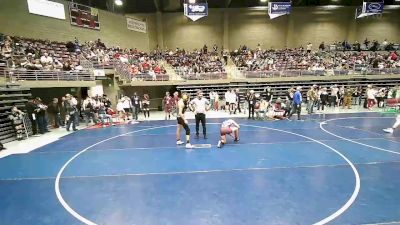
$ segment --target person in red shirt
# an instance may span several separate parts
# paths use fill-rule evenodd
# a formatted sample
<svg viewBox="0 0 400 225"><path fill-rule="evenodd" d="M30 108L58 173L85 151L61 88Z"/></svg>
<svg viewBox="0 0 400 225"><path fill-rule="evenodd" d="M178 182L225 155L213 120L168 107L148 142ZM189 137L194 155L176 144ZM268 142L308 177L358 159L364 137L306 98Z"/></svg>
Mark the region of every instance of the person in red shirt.
<svg viewBox="0 0 400 225"><path fill-rule="evenodd" d="M161 69L158 65L154 68L154 72L157 74L161 74Z"/></svg>
<svg viewBox="0 0 400 225"><path fill-rule="evenodd" d="M393 51L390 56L391 56L391 60L396 61L397 61L398 57L398 56L395 51Z"/></svg>

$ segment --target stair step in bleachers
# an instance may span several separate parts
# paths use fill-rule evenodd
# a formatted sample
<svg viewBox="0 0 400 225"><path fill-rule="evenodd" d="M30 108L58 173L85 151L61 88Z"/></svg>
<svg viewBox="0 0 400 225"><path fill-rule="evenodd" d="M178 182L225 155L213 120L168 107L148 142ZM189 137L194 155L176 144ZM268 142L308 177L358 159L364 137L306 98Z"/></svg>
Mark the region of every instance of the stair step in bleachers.
<svg viewBox="0 0 400 225"><path fill-rule="evenodd" d="M18 107L18 109L24 111L25 107L25 103L29 100L27 100L31 95L29 88L24 88L14 84L9 84L4 86L0 86L0 143L6 143L11 141L16 140L16 134L12 123L8 117L11 113L11 110L14 105Z"/></svg>

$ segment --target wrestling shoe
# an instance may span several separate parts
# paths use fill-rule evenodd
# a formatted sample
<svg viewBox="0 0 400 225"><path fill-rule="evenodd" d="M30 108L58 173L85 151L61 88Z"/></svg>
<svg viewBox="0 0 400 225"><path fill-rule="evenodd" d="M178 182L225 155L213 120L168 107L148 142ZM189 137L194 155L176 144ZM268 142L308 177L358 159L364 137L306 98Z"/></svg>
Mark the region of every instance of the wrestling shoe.
<svg viewBox="0 0 400 225"><path fill-rule="evenodd" d="M189 143L187 143L185 147L188 149L194 148L192 147L194 146Z"/></svg>
<svg viewBox="0 0 400 225"><path fill-rule="evenodd" d="M394 131L394 129L392 128L387 128L382 130L387 133L391 133L391 135Z"/></svg>
<svg viewBox="0 0 400 225"><path fill-rule="evenodd" d="M185 143L180 140L178 140L176 144L179 145L181 145Z"/></svg>
<svg viewBox="0 0 400 225"><path fill-rule="evenodd" d="M218 148L221 148L222 146L222 141L220 140L217 145Z"/></svg>

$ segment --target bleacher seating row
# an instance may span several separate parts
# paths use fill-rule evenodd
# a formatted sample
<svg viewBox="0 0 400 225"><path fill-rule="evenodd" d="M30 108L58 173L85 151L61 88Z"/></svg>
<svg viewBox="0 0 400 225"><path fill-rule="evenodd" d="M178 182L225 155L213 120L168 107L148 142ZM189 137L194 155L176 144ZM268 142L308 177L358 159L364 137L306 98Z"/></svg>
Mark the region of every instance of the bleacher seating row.
<svg viewBox="0 0 400 225"><path fill-rule="evenodd" d="M12 141L16 139L16 134L13 126L8 116L11 114L11 109L14 105L18 107L18 109L22 110L25 108L25 104L30 96L31 96L29 88L23 88L17 85L9 85L5 86L0 86L0 143L6 143Z"/></svg>

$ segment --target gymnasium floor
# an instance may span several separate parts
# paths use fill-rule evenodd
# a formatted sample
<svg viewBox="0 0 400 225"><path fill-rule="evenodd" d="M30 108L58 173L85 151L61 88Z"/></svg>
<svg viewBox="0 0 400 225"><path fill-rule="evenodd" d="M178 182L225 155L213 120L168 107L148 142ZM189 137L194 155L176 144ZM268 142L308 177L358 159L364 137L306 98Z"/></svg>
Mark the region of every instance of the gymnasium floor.
<svg viewBox="0 0 400 225"><path fill-rule="evenodd" d="M393 125L394 115L385 115L378 113L359 113L355 114L314 115L302 121L285 121L267 122L236 119L241 124L240 143L235 143L229 138L229 143L220 150L216 148L220 119L208 119L209 140L191 138L193 144L212 144L211 148L198 148L190 150L175 145L175 121L151 121L102 129L81 130L27 154L9 156L0 160L0 225L24 224L37 225L107 224L112 225L217 225L332 224L400 224L400 132L385 135L381 129ZM194 133L193 121L189 122Z"/></svg>

